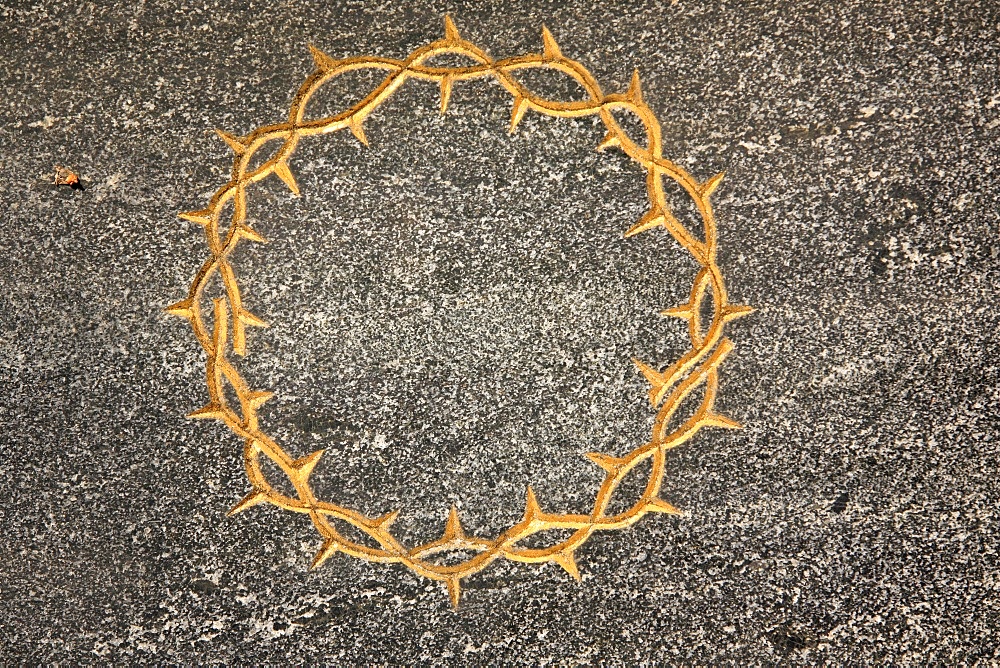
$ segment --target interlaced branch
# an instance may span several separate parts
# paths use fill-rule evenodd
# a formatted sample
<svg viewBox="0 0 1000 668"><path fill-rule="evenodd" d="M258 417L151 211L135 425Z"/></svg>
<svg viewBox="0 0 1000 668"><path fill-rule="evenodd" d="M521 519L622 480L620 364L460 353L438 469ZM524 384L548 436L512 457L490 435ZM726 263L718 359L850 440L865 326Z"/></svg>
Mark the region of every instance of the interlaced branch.
<svg viewBox="0 0 1000 668"><path fill-rule="evenodd" d="M728 322L752 311L749 307L731 304L716 260L717 230L710 199L722 179L722 173L702 182L662 155L661 126L643 98L637 70L626 93L605 94L585 66L564 56L550 32L543 28L544 52L497 60L460 36L452 20L445 17L445 37L416 50L405 60L372 57L335 59L310 46L316 67L297 91L286 122L263 126L241 137L217 131L234 152L231 179L217 190L205 208L179 215L204 227L210 254L193 279L187 297L166 309L168 313L186 318L207 356L206 371L209 403L189 416L219 420L245 441L244 460L251 491L229 511L230 516L262 502L309 516L324 543L311 563L316 568L337 551L366 560L401 563L423 576L446 582L453 605L459 604L460 581L500 558L529 563L555 562L576 579L580 577L574 553L594 532L629 527L649 512L680 513L659 495L664 476L666 452L688 441L704 427L740 428L738 423L715 412L720 365L733 346L723 333ZM597 150L617 147L646 170L649 211L624 234L630 236L661 226L689 253L699 267L687 302L662 313L688 321L690 349L663 370L633 360L651 386L648 397L657 414L649 441L621 456L593 452L585 455L606 474L588 515L544 511L529 485L522 519L494 538L468 535L463 528L453 506L440 539L407 548L391 532L398 510L373 518L345 506L315 498L309 479L324 450L295 459L261 429L257 411L274 394L249 387L227 354L246 355L246 327L267 327L266 322L245 308L230 256L241 241L265 243L264 237L247 223L248 186L274 174L297 196L299 189L288 162L302 138L348 129L365 145L364 120L409 79L433 80L440 85L442 115L447 109L453 87L457 82L493 77L513 98L510 130L512 134L528 110L555 117L599 116L608 131ZM310 120L306 118L306 104L321 87L342 74L363 68L386 72L380 84L358 103L336 115ZM528 69L553 69L574 79L586 92L586 99L565 102L536 95L512 75ZM649 478L640 496L621 512L608 514L612 498L627 473L648 459L651 463ZM679 184L694 203L703 223L697 235L673 215L663 189L664 176ZM290 481L294 494L281 492L267 480L262 469L262 456L272 461ZM570 535L543 549L522 546L526 538L551 529L571 530ZM629 136L612 114L618 109L635 115L645 128L644 142ZM682 401L702 385L704 390L696 411L677 426L674 418ZM221 278L223 296L213 300L211 326L205 320L206 285L215 274ZM429 65L432 58L446 53L467 57L472 65L447 67ZM251 170L251 159L265 144L277 140L282 143L270 158ZM346 536L336 523L351 525L370 540L363 542ZM442 553L464 556L460 562L443 565L431 558ZM221 226L224 208L232 202L232 215L225 232ZM702 303L711 295L711 318L703 322ZM224 385L230 388L237 401L229 402Z"/></svg>

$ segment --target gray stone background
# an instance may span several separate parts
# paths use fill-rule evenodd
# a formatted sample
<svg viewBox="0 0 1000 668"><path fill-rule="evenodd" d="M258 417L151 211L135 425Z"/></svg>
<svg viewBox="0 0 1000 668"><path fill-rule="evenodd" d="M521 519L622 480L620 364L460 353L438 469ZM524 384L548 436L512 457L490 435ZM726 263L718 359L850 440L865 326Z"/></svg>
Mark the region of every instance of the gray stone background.
<svg viewBox="0 0 1000 668"><path fill-rule="evenodd" d="M998 2L886 2L413 3L169 0L35 3L0 1L0 371L0 657L5 662L289 662L522 664L988 662L998 661L997 317L1000 96ZM724 368L720 407L747 426L740 432L711 431L672 453L663 496L689 512L685 518L648 517L630 530L594 537L579 553L582 585L555 568L500 564L468 580L460 609L452 612L442 587L402 569L336 557L313 573L307 567L320 541L305 520L260 506L228 521L223 512L247 490L238 440L219 426L182 417L205 402L203 355L183 322L160 311L181 297L206 251L201 230L175 214L202 206L228 173L229 153L212 128L241 134L284 117L294 90L312 67L310 41L336 57L365 54L400 57L440 35L446 11L468 37L498 57L540 50L542 24L610 90L624 90L634 66L641 70L646 98L664 123L665 153L702 178L727 170L717 198L722 265L734 299L759 309L730 328L737 349ZM520 514L528 482L547 509L586 508L599 477L581 452L626 452L648 433L651 417L631 356L665 364L685 350L681 326L655 314L683 300L694 266L664 233L620 237L644 211L642 174L619 153L592 151L603 134L592 119L556 120L529 113L515 136L506 133L510 101L493 83L457 86L448 116L438 117L436 87L412 83L368 122L369 150L345 134L304 143L291 162L304 194L295 200L277 179L253 191L250 219L273 243L242 250L237 263L250 308L275 324L251 333L246 377L279 394L263 414L265 426L295 452L329 448L316 476L322 494L372 513L403 508L398 524L409 542L434 538L455 502L469 530L491 535ZM360 75L318 98L315 111L339 109L373 81ZM52 165L70 165L84 178L82 192L51 185ZM531 84L554 95L574 95L559 77L539 77Z"/></svg>

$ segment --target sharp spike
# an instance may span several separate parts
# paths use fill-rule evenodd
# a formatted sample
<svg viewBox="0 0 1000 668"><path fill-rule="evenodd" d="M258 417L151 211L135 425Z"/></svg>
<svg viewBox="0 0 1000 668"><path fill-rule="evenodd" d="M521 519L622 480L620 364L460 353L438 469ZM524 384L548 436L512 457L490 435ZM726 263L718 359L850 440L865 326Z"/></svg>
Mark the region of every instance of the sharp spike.
<svg viewBox="0 0 1000 668"><path fill-rule="evenodd" d="M452 505L449 512L449 515L443 537L444 541L459 540L464 540L466 536L461 526L460 521L456 507Z"/></svg>
<svg viewBox="0 0 1000 668"><path fill-rule="evenodd" d="M362 125L362 120L355 116L353 116L349 121L349 127L354 135L363 145L368 146L368 141Z"/></svg>
<svg viewBox="0 0 1000 668"><path fill-rule="evenodd" d="M664 391L665 385L665 380L663 374L634 357L632 361L651 385L648 395L651 405L655 407L658 405L660 398L660 393Z"/></svg>
<svg viewBox="0 0 1000 668"><path fill-rule="evenodd" d="M374 526L382 529L387 530L400 514L400 510L398 509L385 514L378 518L373 522Z"/></svg>
<svg viewBox="0 0 1000 668"><path fill-rule="evenodd" d="M447 40L454 41L461 41L462 39L453 21L449 15L445 15L444 19L445 27L445 36Z"/></svg>
<svg viewBox="0 0 1000 668"><path fill-rule="evenodd" d="M642 94L638 68L637 67L634 71L631 79L629 88L625 96L636 104L643 104L643 98Z"/></svg>
<svg viewBox="0 0 1000 668"><path fill-rule="evenodd" d="M442 116L446 113L452 90L453 77L445 75L440 82L440 92L441 96L440 105L440 112Z"/></svg>
<svg viewBox="0 0 1000 668"><path fill-rule="evenodd" d="M712 427L716 427L728 429L742 429L742 424L734 419L713 412L709 412L700 420L701 426Z"/></svg>
<svg viewBox="0 0 1000 668"><path fill-rule="evenodd" d="M646 505L647 510L651 512L656 512L675 515L683 515L683 512L668 502L658 498L653 498L648 501Z"/></svg>
<svg viewBox="0 0 1000 668"><path fill-rule="evenodd" d="M255 409L259 409L262 405L274 397L274 393L269 391L255 391L257 392L252 392L247 395L247 399L250 406Z"/></svg>
<svg viewBox="0 0 1000 668"><path fill-rule="evenodd" d="M596 150L599 151L603 151L609 148L619 147L621 144L619 137L613 132L609 131L598 146Z"/></svg>
<svg viewBox="0 0 1000 668"><path fill-rule="evenodd" d="M720 172L703 183L698 187L703 197L710 197L717 188L723 179L726 172Z"/></svg>
<svg viewBox="0 0 1000 668"><path fill-rule="evenodd" d="M660 210L651 210L641 218L638 222L625 232L624 236L627 238L662 225L665 221L663 214Z"/></svg>
<svg viewBox="0 0 1000 668"><path fill-rule="evenodd" d="M527 100L522 97L515 97L514 104L512 110L509 132L509 134L513 134L521 121L527 108Z"/></svg>
<svg viewBox="0 0 1000 668"><path fill-rule="evenodd" d="M740 318L749 314L755 311L753 307L742 305L727 305L723 310L723 316L724 320L728 321Z"/></svg>
<svg viewBox="0 0 1000 668"><path fill-rule="evenodd" d="M579 570L572 552L560 552L552 556L552 561L559 565L577 581L581 581Z"/></svg>
<svg viewBox="0 0 1000 668"><path fill-rule="evenodd" d="M211 217L212 213L210 209L205 209L205 210L182 212L178 214L179 217L188 221L204 226L208 226L211 222Z"/></svg>
<svg viewBox="0 0 1000 668"><path fill-rule="evenodd" d="M256 489L249 493L227 511L227 517L231 517L251 507L267 501L267 495L262 490Z"/></svg>
<svg viewBox="0 0 1000 668"><path fill-rule="evenodd" d="M585 453L585 456L604 470L609 473L617 473L625 462L625 460L601 453L595 452Z"/></svg>
<svg viewBox="0 0 1000 668"><path fill-rule="evenodd" d="M177 302L165 308L164 312L171 315L187 318L193 317L192 300L189 298Z"/></svg>
<svg viewBox="0 0 1000 668"><path fill-rule="evenodd" d="M526 492L526 503L524 517L525 521L531 522L537 519L542 513L535 494L531 486L529 485Z"/></svg>
<svg viewBox="0 0 1000 668"><path fill-rule="evenodd" d="M300 190L290 169L287 162L279 162L274 168L274 173L288 186L292 193L296 196L300 195Z"/></svg>
<svg viewBox="0 0 1000 668"><path fill-rule="evenodd" d="M236 233L241 237L260 243L267 243L268 241L264 236L252 228L244 224L239 224L236 229Z"/></svg>
<svg viewBox="0 0 1000 668"><path fill-rule="evenodd" d="M557 43L553 36L547 27L543 26L542 31L542 35L544 47L544 56L550 60L557 60L562 58L562 55Z"/></svg>
<svg viewBox="0 0 1000 668"><path fill-rule="evenodd" d="M451 576L446 581L450 599L453 609L457 610L459 603L461 592L460 579L456 576Z"/></svg>
<svg viewBox="0 0 1000 668"><path fill-rule="evenodd" d="M197 419L215 419L224 420L226 416L226 410L223 406L216 404L210 404L202 408L192 412L187 415L188 418Z"/></svg>
<svg viewBox="0 0 1000 668"><path fill-rule="evenodd" d="M296 469L304 478L308 478L311 474L324 452L322 449L313 452L292 462L292 467Z"/></svg>
<svg viewBox="0 0 1000 668"><path fill-rule="evenodd" d="M269 327L268 323L245 309L240 309L238 316L239 320L246 325L256 327L264 328Z"/></svg>
<svg viewBox="0 0 1000 668"><path fill-rule="evenodd" d="M734 345L730 339L724 338L720 343L718 347L716 353L719 364L733 349Z"/></svg>
<svg viewBox="0 0 1000 668"><path fill-rule="evenodd" d="M693 308L691 304L686 303L675 307L661 311L661 315L670 317L674 317L688 320L694 316Z"/></svg>
<svg viewBox="0 0 1000 668"><path fill-rule="evenodd" d="M237 155L242 155L246 150L246 145L235 136L220 129L215 129L216 132Z"/></svg>
<svg viewBox="0 0 1000 668"><path fill-rule="evenodd" d="M316 569L339 550L339 544L332 538L326 538L322 546L313 559L309 568L312 570Z"/></svg>
<svg viewBox="0 0 1000 668"><path fill-rule="evenodd" d="M337 63L334 59L311 44L309 44L309 49L315 62L317 68L322 71L327 72L333 69Z"/></svg>
<svg viewBox="0 0 1000 668"><path fill-rule="evenodd" d="M655 369L636 358L632 358L632 361L649 383L655 387L661 386L664 381L663 375Z"/></svg>

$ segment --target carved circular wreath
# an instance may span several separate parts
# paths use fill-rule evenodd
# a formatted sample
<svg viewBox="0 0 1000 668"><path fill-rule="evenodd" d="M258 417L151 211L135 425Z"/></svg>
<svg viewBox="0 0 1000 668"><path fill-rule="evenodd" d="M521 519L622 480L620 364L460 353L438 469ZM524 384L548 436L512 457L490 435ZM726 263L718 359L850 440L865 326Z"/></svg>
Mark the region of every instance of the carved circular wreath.
<svg viewBox="0 0 1000 668"><path fill-rule="evenodd" d="M718 367L734 345L723 335L726 323L753 310L730 304L716 259L717 229L709 199L723 177L721 173L702 183L661 155L661 127L643 100L637 71L625 94L604 94L588 69L563 55L548 29L543 28L544 52L495 61L477 46L461 38L453 22L445 16L445 37L414 51L405 61L373 57L335 60L310 45L317 68L301 86L291 105L288 122L260 127L241 138L217 131L235 153L230 181L216 191L206 208L179 216L204 226L211 254L195 275L186 298L165 310L187 319L207 356L206 371L210 403L188 417L218 419L245 441L244 458L251 491L229 511L231 515L263 502L308 516L324 541L311 565L316 568L337 551L370 561L402 563L420 575L446 583L453 606L458 604L461 579L480 571L499 558L532 563L554 562L579 579L574 553L595 531L619 529L633 524L649 512L680 513L674 506L658 497L665 472L665 452L689 440L703 427L739 428L740 424L713 411L719 387ZM440 539L415 547L405 547L390 530L399 510L373 518L350 508L315 498L309 478L324 450L295 459L261 429L257 410L274 394L250 389L227 355L227 349L240 356L246 353L246 326L264 327L268 324L245 308L230 256L240 241L265 242L262 236L245 222L248 186L274 173L297 195L299 190L288 163L301 138L348 129L364 144L363 120L410 78L439 81L444 114L455 82L493 76L513 96L512 133L528 109L556 117L599 115L608 132L597 150L618 147L646 169L649 212L624 235L629 236L663 226L699 265L687 302L662 313L687 320L691 349L662 371L633 360L650 384L649 399L657 414L649 441L620 456L593 452L585 455L606 473L588 515L543 511L529 486L522 519L493 539L470 535L463 530L453 505ZM386 78L360 102L335 116L306 121L305 104L322 86L341 74L358 69L385 70ZM513 72L534 68L554 69L573 78L588 94L585 100L562 102L537 96L511 76ZM674 179L694 201L704 226L699 239L670 212L661 178ZM611 515L606 511L619 484L633 468L651 458L650 476L641 495L624 511ZM297 496L286 495L269 483L262 472L261 455L273 461L289 479ZM646 145L632 140L611 114L615 109L633 113L644 124ZM210 328L202 309L206 284L216 271L220 275L225 295L215 300ZM529 548L520 544L529 537L550 529L571 530L570 536L546 548ZM682 400L703 384L704 391L696 412L682 421L675 415ZM443 54L458 54L476 62L470 66L438 67L427 64L431 58ZM252 156L273 139L283 143L271 158L250 170ZM370 540L363 543L345 536L343 522L354 527ZM233 207L229 229L219 231L223 208L232 201ZM703 323L702 302L711 291L711 321ZM443 553L464 557L459 563L443 564L433 558ZM237 401L228 401L223 384L228 383Z"/></svg>

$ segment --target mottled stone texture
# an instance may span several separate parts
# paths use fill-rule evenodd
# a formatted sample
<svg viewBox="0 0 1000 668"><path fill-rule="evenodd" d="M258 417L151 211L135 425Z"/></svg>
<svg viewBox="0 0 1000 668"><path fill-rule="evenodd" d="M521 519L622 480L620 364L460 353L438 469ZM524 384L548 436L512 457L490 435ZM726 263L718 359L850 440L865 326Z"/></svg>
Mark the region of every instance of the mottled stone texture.
<svg viewBox="0 0 1000 668"><path fill-rule="evenodd" d="M998 618L998 365L997 321L1000 100L1000 6L995 2L555 3L513 0L486 7L455 3L197 1L47 2L0 1L0 370L0 656L3 662L497 663L995 662ZM305 45L314 43L335 57L364 54L400 57L440 35L445 11L467 36L498 57L540 50L542 24L610 90L624 90L634 66L641 70L646 99L664 122L665 153L701 177L728 172L717 198L722 264L734 299L760 309L730 328L737 349L724 368L720 408L747 425L742 432L709 431L670 455L664 497L690 512L685 518L649 517L630 530L597 536L579 552L582 585L555 568L500 564L468 581L460 610L452 612L443 588L401 568L335 557L314 573L306 569L320 541L305 519L259 506L229 521L223 512L247 490L237 439L219 426L182 417L205 402L203 355L182 321L162 315L162 307L182 297L206 250L201 230L175 214L202 206L228 173L230 153L211 128L240 134L283 117L293 92L313 65ZM295 200L275 178L253 191L250 219L273 243L243 250L236 263L249 306L275 326L252 332L244 370L253 385L277 391L264 424L292 450L330 449L316 475L322 495L374 514L400 506L402 537L414 542L434 537L454 501L471 532L495 533L520 513L528 482L548 509L585 508L599 478L583 451L623 452L645 439L652 418L630 356L666 363L685 349L681 325L655 314L683 300L694 266L662 231L621 239L645 206L641 173L618 152L593 153L602 133L593 120L554 120L529 112L515 137L505 133L510 101L495 84L457 85L447 117L438 117L436 88L414 83L370 119L367 151L348 134L305 142L291 162L304 194ZM361 75L316 102L335 110L373 82ZM71 165L85 180L82 192L50 185L53 164ZM554 75L532 83L554 95L576 95Z"/></svg>

